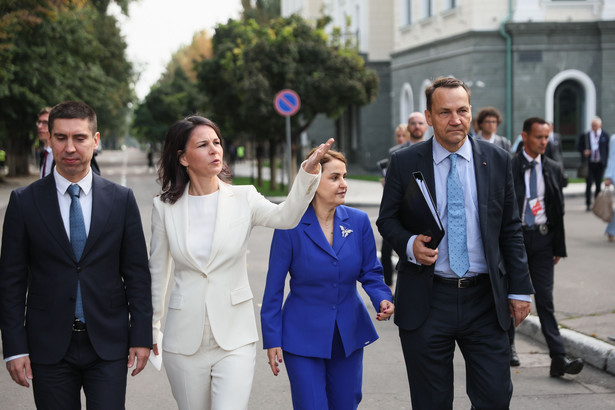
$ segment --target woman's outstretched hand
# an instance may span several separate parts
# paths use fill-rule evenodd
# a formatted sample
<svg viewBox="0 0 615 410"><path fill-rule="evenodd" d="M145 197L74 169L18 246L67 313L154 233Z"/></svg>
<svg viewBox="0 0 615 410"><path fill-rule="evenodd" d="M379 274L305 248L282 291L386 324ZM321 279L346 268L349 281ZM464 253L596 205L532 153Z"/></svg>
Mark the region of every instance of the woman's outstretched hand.
<svg viewBox="0 0 615 410"><path fill-rule="evenodd" d="M334 138L330 138L327 142L320 145L314 152L305 162L303 166L304 170L308 173L313 174L318 174L320 167L320 161L322 158L328 151L334 142Z"/></svg>

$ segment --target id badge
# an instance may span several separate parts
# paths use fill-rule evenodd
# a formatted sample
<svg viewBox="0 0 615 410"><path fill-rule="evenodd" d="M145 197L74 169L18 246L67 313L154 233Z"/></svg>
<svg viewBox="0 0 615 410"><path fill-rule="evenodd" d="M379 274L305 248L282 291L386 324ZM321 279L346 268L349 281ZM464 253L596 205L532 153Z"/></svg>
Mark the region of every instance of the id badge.
<svg viewBox="0 0 615 410"><path fill-rule="evenodd" d="M534 198L536 199L530 199L529 201L529 205L532 213L535 217L542 209L542 207L538 198Z"/></svg>

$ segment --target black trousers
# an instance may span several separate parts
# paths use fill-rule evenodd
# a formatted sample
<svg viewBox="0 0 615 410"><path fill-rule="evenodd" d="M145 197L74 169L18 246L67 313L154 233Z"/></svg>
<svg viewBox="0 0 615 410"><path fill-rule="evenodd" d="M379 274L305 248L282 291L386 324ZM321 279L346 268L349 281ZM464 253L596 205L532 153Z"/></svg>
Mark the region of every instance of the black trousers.
<svg viewBox="0 0 615 410"><path fill-rule="evenodd" d="M600 162L591 162L591 160L588 164L588 176L586 179L586 204L588 207L592 204L591 198L591 194L592 184L595 184L596 188L595 190L594 197L595 198L601 190L601 186L604 173L604 165Z"/></svg>
<svg viewBox="0 0 615 410"><path fill-rule="evenodd" d="M58 364L48 365L32 363L33 379L33 390L35 402L37 409L56 410L81 410L81 388L83 387L86 398L86 405L88 410L120 410L125 408L125 404L127 373L127 357L114 361L107 361L100 359L92 347L87 331L82 332L73 332L71 343L65 356Z"/></svg>
<svg viewBox="0 0 615 410"><path fill-rule="evenodd" d="M393 271L393 266L391 260L393 249L389 242L383 239L382 243L381 252L381 263L383 267L383 272L384 280L386 285L390 286L392 285Z"/></svg>
<svg viewBox="0 0 615 410"><path fill-rule="evenodd" d="M549 349L550 356L565 355L565 349L554 314L553 290L554 286L554 256L552 248L553 232L542 235L538 230L534 231L524 231L524 240L528 261L530 275L535 292L534 299L542 330L544 336Z"/></svg>
<svg viewBox="0 0 615 410"><path fill-rule="evenodd" d="M464 356L466 367L466 390L474 409L508 409L512 393L512 387L509 362L510 358L508 336L498 323L490 281L485 281L473 287L462 289L434 281L430 312L426 320L418 329L412 330L399 329L400 336L410 387L413 410L449 410L453 408L453 359L456 342Z"/></svg>

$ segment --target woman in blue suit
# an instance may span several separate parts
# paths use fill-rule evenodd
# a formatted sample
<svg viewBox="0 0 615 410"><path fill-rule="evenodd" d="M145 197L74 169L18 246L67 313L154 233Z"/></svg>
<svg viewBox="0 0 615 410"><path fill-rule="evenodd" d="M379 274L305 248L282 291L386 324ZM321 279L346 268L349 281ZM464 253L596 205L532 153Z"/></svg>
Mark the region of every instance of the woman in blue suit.
<svg viewBox="0 0 615 410"><path fill-rule="evenodd" d="M374 236L368 216L363 212L343 205L347 189L346 176L346 160L341 153L331 150L321 159L322 177L313 200L298 226L291 230L276 230L272 241L268 273L261 312L263 342L273 374L277 376L283 355L290 380L293 405L295 409L356 409L361 399L363 348L376 340L378 336L364 304L357 290L356 282L360 281L377 312L376 319L387 320L394 311L391 291L383 281L382 268L377 258ZM290 292L282 308L286 275L290 272Z"/></svg>

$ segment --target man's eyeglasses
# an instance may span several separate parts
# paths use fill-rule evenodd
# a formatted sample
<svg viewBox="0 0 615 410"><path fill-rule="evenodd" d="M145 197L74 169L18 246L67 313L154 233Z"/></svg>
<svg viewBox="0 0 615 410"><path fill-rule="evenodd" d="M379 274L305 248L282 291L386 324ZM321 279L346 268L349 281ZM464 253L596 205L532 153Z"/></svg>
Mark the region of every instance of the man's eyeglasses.
<svg viewBox="0 0 615 410"><path fill-rule="evenodd" d="M36 121L36 125L39 126L41 125L48 126L48 121L44 121L38 120L40 121Z"/></svg>

